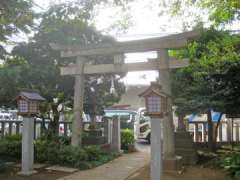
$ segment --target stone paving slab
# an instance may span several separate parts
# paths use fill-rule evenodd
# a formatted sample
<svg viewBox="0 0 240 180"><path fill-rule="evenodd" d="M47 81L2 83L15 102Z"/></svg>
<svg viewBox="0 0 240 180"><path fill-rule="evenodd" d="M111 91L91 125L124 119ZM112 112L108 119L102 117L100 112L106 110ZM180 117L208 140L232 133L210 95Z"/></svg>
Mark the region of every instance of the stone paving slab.
<svg viewBox="0 0 240 180"><path fill-rule="evenodd" d="M46 170L51 171L59 171L68 173L72 173L78 171L78 169L66 167L55 165L56 166L51 166L47 168L45 168Z"/></svg>
<svg viewBox="0 0 240 180"><path fill-rule="evenodd" d="M50 165L46 164L41 164L35 163L33 166L34 169L39 169L44 168ZM16 164L15 167L21 168L21 164Z"/></svg>
<svg viewBox="0 0 240 180"><path fill-rule="evenodd" d="M137 153L125 154L121 156L122 157L117 158L110 162L98 167L89 170L79 171L71 175L58 179L59 180L81 180L79 179L86 180L123 180L127 178L133 174L138 170L142 168L148 164L149 162L150 157L148 153L140 152L135 152Z"/></svg>

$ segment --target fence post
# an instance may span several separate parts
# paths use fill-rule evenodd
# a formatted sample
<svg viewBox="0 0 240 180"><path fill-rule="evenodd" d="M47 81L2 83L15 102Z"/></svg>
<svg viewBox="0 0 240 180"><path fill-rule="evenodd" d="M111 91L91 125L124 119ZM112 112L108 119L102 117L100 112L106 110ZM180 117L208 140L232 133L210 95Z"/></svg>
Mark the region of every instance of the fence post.
<svg viewBox="0 0 240 180"><path fill-rule="evenodd" d="M2 125L1 128L2 126L1 133L2 138L4 138L5 130L5 122L2 122Z"/></svg>
<svg viewBox="0 0 240 180"><path fill-rule="evenodd" d="M198 123L194 123L194 142L198 142Z"/></svg>
<svg viewBox="0 0 240 180"><path fill-rule="evenodd" d="M16 134L18 135L20 132L20 122L16 122Z"/></svg>
<svg viewBox="0 0 240 180"><path fill-rule="evenodd" d="M237 126L235 126L236 130L236 142L239 142L239 124L238 123L234 124Z"/></svg>
<svg viewBox="0 0 240 180"><path fill-rule="evenodd" d="M67 130L68 126L67 128L67 124L68 123L64 122L64 136L67 137Z"/></svg>
<svg viewBox="0 0 240 180"><path fill-rule="evenodd" d="M233 121L229 120L227 122L227 142L230 143L232 142L232 129L233 131L232 126L232 122Z"/></svg>
<svg viewBox="0 0 240 180"><path fill-rule="evenodd" d="M202 123L202 142L205 142L206 140L206 132L205 125L206 124Z"/></svg>
<svg viewBox="0 0 240 180"><path fill-rule="evenodd" d="M10 135L11 137L12 133L12 122L7 123L9 124L9 129L8 127L9 131L8 129L8 135Z"/></svg>

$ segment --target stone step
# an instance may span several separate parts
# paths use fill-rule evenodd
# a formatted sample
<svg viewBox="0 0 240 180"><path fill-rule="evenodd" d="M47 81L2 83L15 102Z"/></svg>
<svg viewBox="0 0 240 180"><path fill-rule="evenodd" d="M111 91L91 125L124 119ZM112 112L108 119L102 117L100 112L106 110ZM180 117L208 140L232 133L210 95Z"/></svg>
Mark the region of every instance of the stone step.
<svg viewBox="0 0 240 180"><path fill-rule="evenodd" d="M195 145L192 138L188 132L176 132L175 135L175 144L176 154L183 157L182 162L186 165L193 165L197 163L197 155L195 147Z"/></svg>
<svg viewBox="0 0 240 180"><path fill-rule="evenodd" d="M196 155L192 156L190 156L184 155L186 156L181 156L183 157L182 162L184 165L195 165L197 163L198 159Z"/></svg>
<svg viewBox="0 0 240 180"><path fill-rule="evenodd" d="M183 140L179 141L175 141L175 147L178 148L195 148L195 145L191 142Z"/></svg>
<svg viewBox="0 0 240 180"><path fill-rule="evenodd" d="M191 138L192 140L192 136L187 132L175 132L175 138L185 138L186 137L187 138Z"/></svg>

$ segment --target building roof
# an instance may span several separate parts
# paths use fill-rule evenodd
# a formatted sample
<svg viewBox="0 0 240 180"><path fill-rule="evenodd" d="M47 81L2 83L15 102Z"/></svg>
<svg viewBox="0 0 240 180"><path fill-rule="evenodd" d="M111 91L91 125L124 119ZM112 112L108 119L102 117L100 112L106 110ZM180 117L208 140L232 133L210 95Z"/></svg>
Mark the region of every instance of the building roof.
<svg viewBox="0 0 240 180"><path fill-rule="evenodd" d="M166 93L163 92L161 88L161 85L155 82L152 82L150 86L143 92L138 95L140 97L144 97L151 93L152 92L160 96L165 96L165 97L167 96Z"/></svg>
<svg viewBox="0 0 240 180"><path fill-rule="evenodd" d="M39 93L32 91L23 91L21 92L20 92L19 96L21 96L26 98L30 100L34 100L43 101L46 99L42 97Z"/></svg>

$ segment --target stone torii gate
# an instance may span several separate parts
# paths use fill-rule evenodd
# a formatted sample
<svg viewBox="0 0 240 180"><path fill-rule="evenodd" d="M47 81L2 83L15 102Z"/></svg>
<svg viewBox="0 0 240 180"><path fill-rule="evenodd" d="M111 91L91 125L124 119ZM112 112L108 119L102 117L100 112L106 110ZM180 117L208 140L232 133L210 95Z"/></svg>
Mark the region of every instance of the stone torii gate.
<svg viewBox="0 0 240 180"><path fill-rule="evenodd" d="M67 66L61 68L61 75L70 75L75 76L74 103L74 115L72 139L72 145L77 146L81 144L82 117L83 107L84 85L84 75L128 72L131 71L136 71L159 70L159 82L161 85L164 92L171 96L170 69L179 68L184 67L188 65L188 60L179 60L169 57L168 52L169 49L178 49L187 46L188 41L199 36L199 32L195 31L188 32L162 37L153 38L121 42L117 42L110 44L102 44L94 46L87 46L83 47L75 46L67 46L52 44L50 45L53 49L61 51L61 57L67 58L68 57L76 57L76 64ZM173 123L172 114L172 106L171 101L169 101L168 108L169 115L167 120L163 122L163 151L164 159L176 160L175 152ZM124 53L145 52L148 51L156 51L158 55L157 59L151 59L147 62L143 62L124 64ZM97 56L100 55L109 55L114 56L114 64L102 64L92 65L87 63L89 56Z"/></svg>

